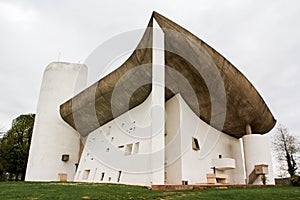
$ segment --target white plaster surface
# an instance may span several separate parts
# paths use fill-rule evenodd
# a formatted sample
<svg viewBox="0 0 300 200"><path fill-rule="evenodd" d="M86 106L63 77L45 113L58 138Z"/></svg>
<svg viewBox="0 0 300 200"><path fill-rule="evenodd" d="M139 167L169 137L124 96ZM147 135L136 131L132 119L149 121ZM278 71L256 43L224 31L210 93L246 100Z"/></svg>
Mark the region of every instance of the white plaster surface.
<svg viewBox="0 0 300 200"><path fill-rule="evenodd" d="M150 95L146 101L140 105L94 131L88 136L86 144L75 179L75 181L100 182L108 182L118 183L118 179L119 171L122 171L119 183L143 185L151 185L153 182L152 168L156 166L160 166L160 162L154 164L151 159L160 148L154 149L151 143L151 138L147 137L151 134L151 116L150 111L152 99ZM165 150L165 166L164 175L159 174L157 179L163 179L165 184L181 184L181 180L187 180L189 184L200 183L206 183L206 173L212 173L213 159L217 159L219 155L226 158L230 158L235 161L235 168L216 172L228 175L228 182L243 184L244 180L242 155L239 140L218 131L206 124L193 113L183 100L180 95L176 95L166 103ZM198 138L200 146L200 150L196 151L192 149L192 137ZM206 135L211 133L217 136L214 141L207 141L207 138L212 139ZM126 154L126 145L132 144L132 153ZM139 147L138 153L133 153L136 142ZM89 177L84 176L86 170L90 170ZM101 181L102 173L104 173L104 179Z"/></svg>
<svg viewBox="0 0 300 200"><path fill-rule="evenodd" d="M266 175L268 179L267 180L267 184L275 184L273 169L271 154L270 141L269 136L265 135L251 134L252 135L247 135L243 136L243 141L245 160L246 175L249 176L254 169L255 164L256 165L263 164L267 164L268 168L269 174ZM262 184L262 182L260 176L259 176L253 184Z"/></svg>
<svg viewBox="0 0 300 200"><path fill-rule="evenodd" d="M80 64L73 64L67 63L55 62L48 65L44 72L36 114L36 116L29 154L25 181L59 181L59 173L67 174L67 180L71 182L74 178L75 170L75 163L78 163L79 143L79 137L76 131L65 123L62 119L59 113L59 106L70 98L74 96L76 92L85 87L87 75L87 66ZM62 154L69 154L69 161L65 162L61 161Z"/></svg>

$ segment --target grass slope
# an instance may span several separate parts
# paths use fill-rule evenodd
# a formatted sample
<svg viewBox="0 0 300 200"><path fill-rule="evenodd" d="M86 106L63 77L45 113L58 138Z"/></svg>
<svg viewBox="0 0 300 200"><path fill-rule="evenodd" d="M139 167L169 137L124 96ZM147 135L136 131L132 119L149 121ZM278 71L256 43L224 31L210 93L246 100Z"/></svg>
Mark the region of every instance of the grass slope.
<svg viewBox="0 0 300 200"><path fill-rule="evenodd" d="M143 187L121 185L109 184L99 184L77 183L39 183L17 182L2 182L0 185L0 200L21 199L31 200L46 199L114 199L166 199L201 199L205 200L224 199L233 200L237 199L248 200L248 199L265 200L274 199L278 200L283 199L289 199L300 200L300 187L267 187L255 188L253 187L244 189L238 188L231 188L223 190L212 189L208 189L200 191L195 190L183 191L153 191Z"/></svg>

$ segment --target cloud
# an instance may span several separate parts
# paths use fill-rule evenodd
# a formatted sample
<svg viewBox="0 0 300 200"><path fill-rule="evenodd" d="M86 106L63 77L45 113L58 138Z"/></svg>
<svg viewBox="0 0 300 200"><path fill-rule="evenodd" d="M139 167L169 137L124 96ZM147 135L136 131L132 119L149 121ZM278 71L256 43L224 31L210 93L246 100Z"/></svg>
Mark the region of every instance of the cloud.
<svg viewBox="0 0 300 200"><path fill-rule="evenodd" d="M0 3L0 17L5 20L12 23L19 22L23 23L24 22L28 22L36 20L37 18L36 12L30 9L25 9L15 4L5 1L1 2Z"/></svg>

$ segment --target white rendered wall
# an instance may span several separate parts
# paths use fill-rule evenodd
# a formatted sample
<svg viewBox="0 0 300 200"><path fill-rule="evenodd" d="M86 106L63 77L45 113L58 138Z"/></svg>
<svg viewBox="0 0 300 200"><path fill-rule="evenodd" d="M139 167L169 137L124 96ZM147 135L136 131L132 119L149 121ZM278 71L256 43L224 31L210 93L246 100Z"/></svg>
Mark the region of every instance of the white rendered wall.
<svg viewBox="0 0 300 200"><path fill-rule="evenodd" d="M85 87L87 75L87 69L86 65L57 62L53 62L47 66L44 72L37 109L36 116L30 149L25 180L28 181L59 181L59 173L66 173L68 181L72 181L74 179L75 171L75 163L78 163L79 151L79 142L80 142L78 133L66 123L62 119L59 112L60 105L75 95L74 93ZM69 154L69 161L63 162L61 159L63 154Z"/></svg>
<svg viewBox="0 0 300 200"><path fill-rule="evenodd" d="M265 135L251 134L252 135L247 135L243 136L243 141L245 160L246 175L249 176L254 169L255 164L256 165L263 164L267 164L268 166L268 170L269 174L266 175L268 179L267 180L267 184L275 184L273 170L272 159L271 154L270 141L269 136ZM261 177L258 177L254 183L252 184L262 184Z"/></svg>
<svg viewBox="0 0 300 200"><path fill-rule="evenodd" d="M88 135L86 144L83 152L75 179L77 181L100 182L108 182L145 185L160 184L164 184L164 168L165 144L164 140L165 128L165 97L164 52L164 35L154 19L153 40L152 75L152 91L148 98L140 105L99 128ZM128 146L130 146L130 154L128 151ZM105 177L102 179L103 173ZM124 146L122 149L120 146Z"/></svg>
<svg viewBox="0 0 300 200"><path fill-rule="evenodd" d="M181 157L182 153L181 148L181 137L180 124L181 126L180 117L180 105L178 99L174 97L172 98L166 102L166 123L165 130L166 128L165 139L165 166L166 164L165 173L165 183L168 184L180 184L182 180L182 161Z"/></svg>
<svg viewBox="0 0 300 200"><path fill-rule="evenodd" d="M154 151L151 140L152 129L151 122L151 112L152 98L151 95L141 104L92 132L88 135L77 172L75 177L75 181L94 182L105 182L118 183L118 175L119 171L122 171L119 183L139 185L151 185L153 181L152 167L160 165L150 161L152 157L151 152ZM126 145L132 145L133 147L130 154L126 153ZM84 176L86 170L90 170L88 177ZM139 144L137 153L134 150L137 143ZM102 172L105 178L101 181ZM162 177L154 177L156 180Z"/></svg>
<svg viewBox="0 0 300 200"><path fill-rule="evenodd" d="M153 149L151 143L151 139L146 137L151 134L151 106L151 95L140 105L89 134L74 181L94 182L105 182L129 184L140 185L151 185L153 182L153 175L151 169L154 165L149 165L149 155L159 149ZM185 103L179 94L166 102L166 111L165 162L166 184L181 184L181 180L187 180L189 184L198 183L206 183L206 173L212 173L213 162L220 154L225 158L233 158L236 162L236 168L216 173L224 173L229 175L228 183L233 183L244 184L244 179L242 153L238 139L231 137L212 128L196 116ZM139 147L138 153L133 152L126 156L125 149L126 144L133 144L133 148L138 141ZM196 137L200 144L201 150L197 151L191 150L192 137ZM218 140L210 141L207 139L207 134L216 134ZM161 174L156 179L163 179L165 175ZM122 171L119 183L118 178L119 171ZM103 172L105 174L104 179L101 181L101 176ZM85 176L87 171L89 171L89 177ZM214 132L207 132L210 128ZM117 148L123 145L125 148Z"/></svg>
<svg viewBox="0 0 300 200"><path fill-rule="evenodd" d="M166 141L168 144L170 140L174 140L174 146L166 147L166 161L168 161L167 173L168 183L173 184L181 184L181 180L187 180L189 184L202 183L206 183L206 173L212 173L213 159L217 159L221 154L223 158L231 158L235 159L236 167L237 168L223 171L217 171L217 173L223 173L228 175L228 182L231 183L243 184L244 182L243 164L242 157L242 151L239 140L223 133L213 128L197 117L188 106L179 94L178 94L166 103L167 117L166 134L167 132ZM178 152L173 150L177 145L180 150L180 159L175 161L175 166L172 166L170 158L175 156ZM198 140L200 146L200 150L196 151L192 149L192 136ZM178 113L178 108L180 115L180 121L174 116L170 117L173 113ZM182 172L173 173L180 168ZM180 145L176 144L180 141ZM181 166L177 165L181 162Z"/></svg>

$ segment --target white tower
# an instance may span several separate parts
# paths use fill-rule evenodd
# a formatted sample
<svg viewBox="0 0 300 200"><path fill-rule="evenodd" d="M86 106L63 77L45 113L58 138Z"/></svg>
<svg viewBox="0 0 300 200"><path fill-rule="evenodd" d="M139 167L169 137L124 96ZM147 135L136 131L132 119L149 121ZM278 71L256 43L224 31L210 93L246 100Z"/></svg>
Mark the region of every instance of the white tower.
<svg viewBox="0 0 300 200"><path fill-rule="evenodd" d="M251 179L249 177L255 168L255 165L267 165L268 167L268 173L266 174L268 178L267 180L267 184L275 184L274 177L272 162L271 152L270 141L269 137L266 135L250 134L248 135L244 135L243 138L244 154L245 162L245 166L247 179ZM262 184L260 177L257 177L253 184Z"/></svg>
<svg viewBox="0 0 300 200"><path fill-rule="evenodd" d="M65 180L72 181L74 177L77 163L79 158L79 153L80 139L78 133L66 123L62 119L59 112L60 105L75 95L75 93L84 88L86 84L87 74L87 66L80 64L76 64L57 62L53 62L47 66L44 72L37 109L30 149L25 180L28 181L57 181L65 179Z"/></svg>

